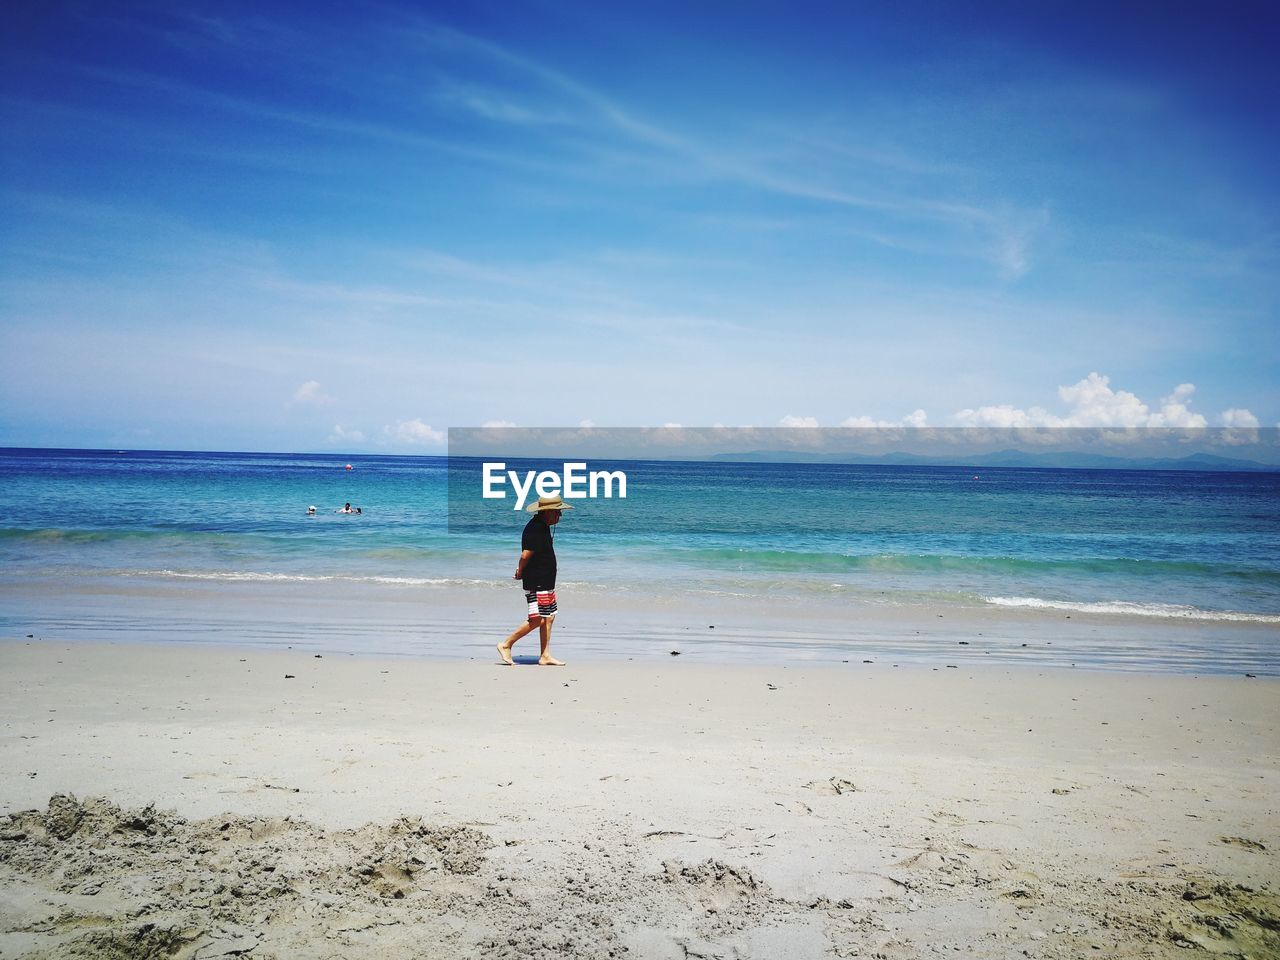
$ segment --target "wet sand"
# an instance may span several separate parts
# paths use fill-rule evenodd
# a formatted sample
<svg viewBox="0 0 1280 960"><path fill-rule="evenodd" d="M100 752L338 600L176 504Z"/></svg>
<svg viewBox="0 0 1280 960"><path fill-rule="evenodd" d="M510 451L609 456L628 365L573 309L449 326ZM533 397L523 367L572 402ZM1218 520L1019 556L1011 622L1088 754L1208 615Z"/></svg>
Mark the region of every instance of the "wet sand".
<svg viewBox="0 0 1280 960"><path fill-rule="evenodd" d="M918 957L940 953L983 957L1186 956L1190 947L1225 956L1280 956L1280 686L1274 681L940 665L712 666L685 655L662 662L503 668L496 662L448 663L162 645L70 645L16 641L0 646L0 956L223 957Z"/></svg>
<svg viewBox="0 0 1280 960"><path fill-rule="evenodd" d="M837 591L803 596L780 590L761 606L753 595L637 586L605 587L565 583L557 635L576 660L663 663L673 648L700 662L742 665L778 664L824 666L872 659L890 664L1077 668L1103 671L1240 676L1247 672L1280 679L1275 644L1277 624L994 606L857 601ZM11 629L0 636L81 643L181 642L189 646L306 651L313 654L427 658L447 662L489 658L495 642L523 620L527 607L520 585L513 581L429 586L355 582L169 581L111 575L99 578L51 576L37 584L28 578L0 585L0 606Z"/></svg>

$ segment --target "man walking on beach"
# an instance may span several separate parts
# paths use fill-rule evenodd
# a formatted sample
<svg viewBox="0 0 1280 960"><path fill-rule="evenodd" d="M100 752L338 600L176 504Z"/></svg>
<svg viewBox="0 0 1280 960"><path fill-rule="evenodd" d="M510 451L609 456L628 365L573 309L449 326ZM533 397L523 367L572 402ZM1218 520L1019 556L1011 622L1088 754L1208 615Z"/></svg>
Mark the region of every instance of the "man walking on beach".
<svg viewBox="0 0 1280 960"><path fill-rule="evenodd" d="M505 665L514 665L512 650L514 643L535 629L539 629L541 645L539 665L560 666L563 662L551 656L549 646L553 623L557 610L555 587L557 566L553 543L552 527L559 522L563 510L572 509L558 495L541 497L525 509L535 515L525 526L522 536L521 552L513 579L522 580L528 609L527 621L496 647Z"/></svg>

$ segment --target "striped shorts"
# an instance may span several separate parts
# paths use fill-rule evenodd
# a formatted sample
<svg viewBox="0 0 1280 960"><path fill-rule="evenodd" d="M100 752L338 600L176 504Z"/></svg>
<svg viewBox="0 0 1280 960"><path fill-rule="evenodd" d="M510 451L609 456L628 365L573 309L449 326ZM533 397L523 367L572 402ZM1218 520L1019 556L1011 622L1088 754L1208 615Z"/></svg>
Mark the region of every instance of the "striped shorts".
<svg viewBox="0 0 1280 960"><path fill-rule="evenodd" d="M557 604L555 590L536 590L526 591L525 597L528 604L528 619L533 620L541 617L549 619L555 616L557 612Z"/></svg>

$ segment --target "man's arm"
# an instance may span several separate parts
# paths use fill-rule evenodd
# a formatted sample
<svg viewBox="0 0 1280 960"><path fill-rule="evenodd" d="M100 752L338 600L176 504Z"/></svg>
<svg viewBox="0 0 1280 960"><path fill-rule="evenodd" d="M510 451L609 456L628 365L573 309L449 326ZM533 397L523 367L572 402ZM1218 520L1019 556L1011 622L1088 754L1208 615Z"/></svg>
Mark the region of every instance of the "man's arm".
<svg viewBox="0 0 1280 960"><path fill-rule="evenodd" d="M527 549L523 549L520 555L515 573L512 579L522 579L523 573L523 569L527 562L533 555L534 551Z"/></svg>

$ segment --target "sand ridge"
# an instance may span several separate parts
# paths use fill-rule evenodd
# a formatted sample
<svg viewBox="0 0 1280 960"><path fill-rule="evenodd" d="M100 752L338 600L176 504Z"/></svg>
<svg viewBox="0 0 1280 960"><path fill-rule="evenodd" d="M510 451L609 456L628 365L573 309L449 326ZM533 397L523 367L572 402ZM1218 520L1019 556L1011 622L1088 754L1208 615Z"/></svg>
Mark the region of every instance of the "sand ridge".
<svg viewBox="0 0 1280 960"><path fill-rule="evenodd" d="M56 794L42 810L10 814L0 826L2 955L54 958L107 957L128 960L317 957L860 957L903 958L937 952L948 923L982 920L965 952L979 956L1173 956L1188 948L1224 957L1280 956L1280 895L1220 878L1179 874L1090 880L1044 863L1018 865L1005 854L936 838L892 865L865 897L789 899L740 863L667 857L650 870L636 848L677 837L612 836L500 843L483 830L466 824L433 826L416 817L334 831L292 818L223 816L193 822L153 806L126 810L106 800ZM1040 927L1018 934L1027 919Z"/></svg>

